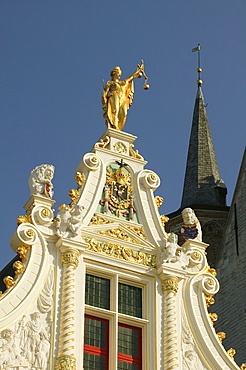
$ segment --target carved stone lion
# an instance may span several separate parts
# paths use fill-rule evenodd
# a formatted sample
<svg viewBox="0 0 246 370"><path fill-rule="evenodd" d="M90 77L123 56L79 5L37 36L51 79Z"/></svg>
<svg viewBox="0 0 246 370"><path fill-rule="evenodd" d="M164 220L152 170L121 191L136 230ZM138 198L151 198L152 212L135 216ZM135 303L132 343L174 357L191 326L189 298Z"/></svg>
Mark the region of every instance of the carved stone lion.
<svg viewBox="0 0 246 370"><path fill-rule="evenodd" d="M39 195L47 197L51 199L54 193L52 190L53 188L52 180L54 175L54 171L55 167L53 165L43 164L45 165L40 165L36 167L31 171L28 182L30 189L30 191L31 195L36 194L34 195Z"/></svg>

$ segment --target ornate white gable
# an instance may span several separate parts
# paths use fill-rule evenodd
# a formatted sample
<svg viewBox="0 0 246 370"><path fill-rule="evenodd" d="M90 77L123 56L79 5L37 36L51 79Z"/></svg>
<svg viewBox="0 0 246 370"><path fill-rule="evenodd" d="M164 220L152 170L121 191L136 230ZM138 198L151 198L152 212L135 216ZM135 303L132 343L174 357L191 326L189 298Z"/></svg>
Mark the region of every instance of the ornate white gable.
<svg viewBox="0 0 246 370"><path fill-rule="evenodd" d="M0 298L0 368L6 370L11 369L76 370L83 369L84 315L96 315L114 325L114 329L110 328L108 369L115 370L117 366L117 320L123 325L135 325L142 333L142 348L141 369L147 370L196 369L214 370L239 368L233 360L233 352L226 353L216 333L212 322L215 316L209 316L207 308L212 302L212 296L219 290L219 284L215 276L215 271L208 266L205 253L207 245L201 241L201 230L197 219L192 223L184 222L183 232L188 238L182 246L178 245L175 234L167 234L165 230L165 216L160 214L153 194L161 182L158 175L144 167L147 163L134 147L135 136L109 127L89 153L85 154L75 171L76 186L68 192L72 203L60 205L56 216L53 209L51 173L44 175L48 165L40 166L41 175L31 179L31 197L25 206L26 214L18 218L18 226L11 239L11 246L19 256L19 262L14 266L15 276L5 278L6 289ZM94 307L84 301L86 273L111 280L111 290L117 292L117 283L132 285L142 290L143 315L139 319L117 311L117 294L112 294L110 310Z"/></svg>

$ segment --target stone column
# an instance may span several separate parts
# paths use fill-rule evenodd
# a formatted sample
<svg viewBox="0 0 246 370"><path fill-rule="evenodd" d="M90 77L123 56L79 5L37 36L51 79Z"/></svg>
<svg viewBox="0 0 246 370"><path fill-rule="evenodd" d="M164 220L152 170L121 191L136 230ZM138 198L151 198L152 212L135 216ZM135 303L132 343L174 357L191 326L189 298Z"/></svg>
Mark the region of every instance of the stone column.
<svg viewBox="0 0 246 370"><path fill-rule="evenodd" d="M162 289L164 298L164 308L163 312L164 330L164 370L169 370L174 369L179 367L178 343L177 322L177 314L176 299L176 295L178 291L178 278L173 276L166 276L161 278Z"/></svg>
<svg viewBox="0 0 246 370"><path fill-rule="evenodd" d="M58 352L55 369L58 370L64 369L71 370L76 370L75 345L75 271L78 265L79 261L79 252L75 249L67 246L67 248L63 246L61 249L62 277L62 288L60 310L59 340L58 343Z"/></svg>

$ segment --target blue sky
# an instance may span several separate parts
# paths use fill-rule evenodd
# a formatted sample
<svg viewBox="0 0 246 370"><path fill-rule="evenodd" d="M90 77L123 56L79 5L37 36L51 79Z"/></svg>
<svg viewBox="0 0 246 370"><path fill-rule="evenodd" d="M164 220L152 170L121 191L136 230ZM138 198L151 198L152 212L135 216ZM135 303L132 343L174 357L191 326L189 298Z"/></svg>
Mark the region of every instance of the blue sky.
<svg viewBox="0 0 246 370"><path fill-rule="evenodd" d="M228 204L232 195L245 145L246 63L246 1L240 0L179 0L138 0L93 0L0 0L0 115L1 125L0 143L1 159L1 178L0 187L1 201L0 230L1 234L0 255L0 269L14 256L9 245L9 239L16 227L16 218L24 213L23 206L29 198L28 176L33 167L44 163L53 164L56 168L54 180L56 206L62 203L69 203L68 191L75 186L74 169L83 155L89 151L106 129L102 115L100 96L102 89L102 79L108 81L110 72L117 64L123 69L123 79L134 72L137 64L143 59L151 87L148 91L142 90L143 80L136 80L134 101L128 115L125 131L138 136L135 146L148 162L146 167L158 173L163 183L155 193L166 198L160 212L167 214L178 209L180 205L192 116L197 87L196 82L197 54L190 51L201 43L201 55L203 91L220 172L228 188Z"/></svg>

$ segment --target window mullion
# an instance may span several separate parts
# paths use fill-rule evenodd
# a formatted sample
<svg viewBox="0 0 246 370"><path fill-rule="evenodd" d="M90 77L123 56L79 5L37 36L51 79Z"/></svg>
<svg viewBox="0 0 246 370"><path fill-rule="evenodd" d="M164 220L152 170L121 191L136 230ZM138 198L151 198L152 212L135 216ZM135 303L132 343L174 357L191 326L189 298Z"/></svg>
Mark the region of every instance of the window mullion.
<svg viewBox="0 0 246 370"><path fill-rule="evenodd" d="M117 362L118 340L118 274L117 274L112 278L111 283L111 289L110 294L111 298L110 301L111 307L109 308L113 311L112 314L110 323L109 336L109 344L110 342L109 351L109 370L113 370L117 369Z"/></svg>

